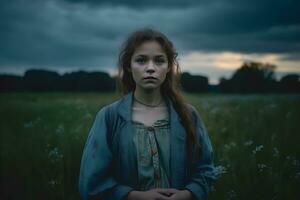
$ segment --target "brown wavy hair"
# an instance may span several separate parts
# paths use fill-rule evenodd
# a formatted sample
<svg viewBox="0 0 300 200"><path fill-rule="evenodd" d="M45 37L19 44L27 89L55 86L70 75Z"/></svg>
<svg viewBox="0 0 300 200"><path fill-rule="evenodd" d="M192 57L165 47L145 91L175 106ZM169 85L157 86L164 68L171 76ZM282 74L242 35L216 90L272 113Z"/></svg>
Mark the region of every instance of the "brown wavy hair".
<svg viewBox="0 0 300 200"><path fill-rule="evenodd" d="M180 83L181 77L181 71L178 62L177 58L178 54L175 49L172 42L162 33L158 31L151 28L143 28L145 29L138 30L132 33L124 43L119 54L118 65L117 87L117 91L126 94L130 92L135 90L136 84L131 74L128 69L131 67L131 59L134 52L136 48L146 41L157 41L161 45L165 52L167 56L168 62L168 67L172 69L167 73L165 80L161 86L161 93L165 98L165 96L169 97L175 109L179 116L186 131L187 135L188 157L192 156L192 149L195 147L201 148L196 136L196 128L190 115L188 114L189 112L185 97L181 93L182 88Z"/></svg>

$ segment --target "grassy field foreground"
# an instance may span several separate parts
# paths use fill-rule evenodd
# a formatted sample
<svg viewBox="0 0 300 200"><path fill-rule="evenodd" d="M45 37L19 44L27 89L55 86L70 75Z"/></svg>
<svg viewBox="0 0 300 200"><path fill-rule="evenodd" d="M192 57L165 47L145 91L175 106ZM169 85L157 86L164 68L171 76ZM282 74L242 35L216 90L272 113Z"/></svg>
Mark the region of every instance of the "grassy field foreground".
<svg viewBox="0 0 300 200"><path fill-rule="evenodd" d="M247 199L251 200L282 199L299 199L300 195L300 133L299 129L300 121L300 95L205 95L186 94L187 99L197 108L204 121L210 135L215 152L215 164L222 175L214 187L209 200L226 199ZM68 94L56 93L1 93L0 99L1 167L1 194L0 199L41 199L45 200L50 199L74 200L79 199L78 188L78 177L81 155L86 138L96 113L102 106L108 104L117 99L117 95L107 94L85 93Z"/></svg>

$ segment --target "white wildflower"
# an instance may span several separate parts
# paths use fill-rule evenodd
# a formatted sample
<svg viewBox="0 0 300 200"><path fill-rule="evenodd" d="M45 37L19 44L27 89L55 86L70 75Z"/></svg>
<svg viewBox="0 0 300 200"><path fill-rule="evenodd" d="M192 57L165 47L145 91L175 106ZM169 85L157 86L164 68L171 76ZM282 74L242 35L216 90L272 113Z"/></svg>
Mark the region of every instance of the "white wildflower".
<svg viewBox="0 0 300 200"><path fill-rule="evenodd" d="M32 128L34 124L33 123L31 120L30 122L26 123L23 125L25 129L26 128Z"/></svg>
<svg viewBox="0 0 300 200"><path fill-rule="evenodd" d="M273 152L273 157L279 157L279 151L275 146L273 149L274 154Z"/></svg>
<svg viewBox="0 0 300 200"><path fill-rule="evenodd" d="M35 120L27 122L28 123L24 123L24 126L23 124L24 128L32 128L33 127L41 121L41 118L39 117L35 119Z"/></svg>
<svg viewBox="0 0 300 200"><path fill-rule="evenodd" d="M56 133L60 135L64 133L65 129L64 130L64 126L65 125L61 124L56 128Z"/></svg>
<svg viewBox="0 0 300 200"><path fill-rule="evenodd" d="M251 146L254 142L251 140L244 142L244 146Z"/></svg>
<svg viewBox="0 0 300 200"><path fill-rule="evenodd" d="M275 109L279 106L277 104L273 103L270 104L265 107L271 109Z"/></svg>
<svg viewBox="0 0 300 200"><path fill-rule="evenodd" d="M51 159L51 162L55 163L56 162L57 162L63 158L63 154L58 151L60 150L56 147L54 148L50 151L49 152L48 154Z"/></svg>
<svg viewBox="0 0 300 200"><path fill-rule="evenodd" d="M215 107L211 109L210 112L213 116L214 115L218 113L220 109L217 107Z"/></svg>
<svg viewBox="0 0 300 200"><path fill-rule="evenodd" d="M236 143L235 142L231 142L230 144L232 147L236 147Z"/></svg>
<svg viewBox="0 0 300 200"><path fill-rule="evenodd" d="M262 151L263 147L263 145L258 145L260 146L256 146L254 150L253 149L252 153L255 154L258 152Z"/></svg>
<svg viewBox="0 0 300 200"><path fill-rule="evenodd" d="M236 192L234 190L230 190L228 193L228 199L235 199L237 196Z"/></svg>
<svg viewBox="0 0 300 200"><path fill-rule="evenodd" d="M227 168L224 166L220 165L215 167L216 169L217 174L220 175L228 173L227 172Z"/></svg>
<svg viewBox="0 0 300 200"><path fill-rule="evenodd" d="M298 166L300 165L298 160L296 159L295 158L292 162L293 165L297 167Z"/></svg>
<svg viewBox="0 0 300 200"><path fill-rule="evenodd" d="M230 150L232 148L236 147L237 146L235 142L230 142L229 144L225 144L224 147L225 149Z"/></svg>
<svg viewBox="0 0 300 200"><path fill-rule="evenodd" d="M257 165L259 172L262 172L266 167L267 169L267 165L263 164L259 164L261 163L257 164Z"/></svg>
<svg viewBox="0 0 300 200"><path fill-rule="evenodd" d="M50 179L52 180L48 181L48 183L51 187L55 188L54 187L60 184L60 181L55 179Z"/></svg>

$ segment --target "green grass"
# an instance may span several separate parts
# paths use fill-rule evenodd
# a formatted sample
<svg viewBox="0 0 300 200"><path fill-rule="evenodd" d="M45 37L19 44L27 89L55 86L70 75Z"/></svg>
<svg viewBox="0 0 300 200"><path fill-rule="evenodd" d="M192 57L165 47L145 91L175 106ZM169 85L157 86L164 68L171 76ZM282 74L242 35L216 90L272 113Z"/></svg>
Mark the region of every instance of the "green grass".
<svg viewBox="0 0 300 200"><path fill-rule="evenodd" d="M300 115L300 95L214 95L208 94L202 95L186 94L187 99L197 108L204 121L210 135L215 152L215 163L222 175L215 185L214 190L210 195L210 200L225 199L299 199L300 173L300 138L299 133ZM74 200L79 199L78 188L78 177L81 155L86 138L96 113L101 107L112 102L117 99L116 94L74 93L0 93L0 108L1 118L0 122L1 142L1 187L3 191L1 195L8 193L11 197L5 199L53 199Z"/></svg>

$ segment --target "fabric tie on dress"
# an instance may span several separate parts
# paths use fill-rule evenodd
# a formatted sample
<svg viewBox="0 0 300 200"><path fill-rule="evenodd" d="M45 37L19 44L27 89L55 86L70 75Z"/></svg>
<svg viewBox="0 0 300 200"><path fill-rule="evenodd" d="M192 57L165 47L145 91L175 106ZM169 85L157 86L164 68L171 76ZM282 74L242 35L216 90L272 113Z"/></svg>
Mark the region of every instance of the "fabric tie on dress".
<svg viewBox="0 0 300 200"><path fill-rule="evenodd" d="M169 167L170 147L169 136L170 125L167 119L156 120L152 126L145 126L142 122L132 121L136 131L136 133L133 139L137 150L138 164L138 168L139 182L140 190L148 190L154 188L169 188Z"/></svg>

